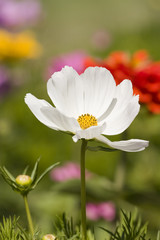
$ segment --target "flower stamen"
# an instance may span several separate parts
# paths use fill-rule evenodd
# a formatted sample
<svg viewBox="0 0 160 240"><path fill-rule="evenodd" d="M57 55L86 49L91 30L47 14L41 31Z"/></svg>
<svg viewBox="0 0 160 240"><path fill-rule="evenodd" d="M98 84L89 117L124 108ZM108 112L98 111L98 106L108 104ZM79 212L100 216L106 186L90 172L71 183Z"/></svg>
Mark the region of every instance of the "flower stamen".
<svg viewBox="0 0 160 240"><path fill-rule="evenodd" d="M80 126L83 130L88 128L92 126L97 126L98 124L97 119L93 116L89 114L81 114L83 115L79 116L77 120Z"/></svg>

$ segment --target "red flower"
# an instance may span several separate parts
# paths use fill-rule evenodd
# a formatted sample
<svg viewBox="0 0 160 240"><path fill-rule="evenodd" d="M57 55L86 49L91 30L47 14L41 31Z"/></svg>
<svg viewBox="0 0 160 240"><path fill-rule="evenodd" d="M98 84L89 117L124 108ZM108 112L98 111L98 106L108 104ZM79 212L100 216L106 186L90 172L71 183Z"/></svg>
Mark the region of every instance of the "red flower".
<svg viewBox="0 0 160 240"><path fill-rule="evenodd" d="M156 114L160 114L160 62L154 62L147 65L147 66L136 73L133 84L139 90L140 96L140 101L147 104L149 110L154 113Z"/></svg>
<svg viewBox="0 0 160 240"><path fill-rule="evenodd" d="M110 54L105 60L95 59L91 57L86 58L85 63L85 67L94 66L92 67L99 66L104 67L108 69L111 72L115 79L118 85L122 80L126 79L131 79L131 69L129 60L129 56L125 52L119 51L118 52L114 52Z"/></svg>
<svg viewBox="0 0 160 240"><path fill-rule="evenodd" d="M131 65L130 56L125 52L121 51L117 51L110 54L104 61L106 64L106 68L108 68L110 70L114 77L117 83L118 84L125 79L132 79L133 71Z"/></svg>
<svg viewBox="0 0 160 240"><path fill-rule="evenodd" d="M137 51L131 56L127 53L123 51L112 52L108 57L103 60L98 59L90 57L85 59L85 67L94 66L101 66L107 68L113 75L118 85L123 79L129 79L132 81L135 94L139 94L141 103L146 104L150 112L157 114L160 114L160 62L152 62L146 50Z"/></svg>

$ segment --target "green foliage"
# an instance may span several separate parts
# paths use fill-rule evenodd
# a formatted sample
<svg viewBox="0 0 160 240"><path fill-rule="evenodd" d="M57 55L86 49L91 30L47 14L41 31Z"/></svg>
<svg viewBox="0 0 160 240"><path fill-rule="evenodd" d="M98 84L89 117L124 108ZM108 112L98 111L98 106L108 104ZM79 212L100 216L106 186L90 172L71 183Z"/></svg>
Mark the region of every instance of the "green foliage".
<svg viewBox="0 0 160 240"><path fill-rule="evenodd" d="M21 232L19 228L17 226L17 222L18 220L15 216L12 221L11 217L7 219L6 220L3 216L3 223L0 223L0 239L2 240L6 239L11 240L24 240L25 238L23 234L21 234Z"/></svg>
<svg viewBox="0 0 160 240"><path fill-rule="evenodd" d="M72 216L69 220L66 216L64 212L61 219L60 217L58 220L59 220L56 226L56 239L59 240L80 240L82 239L81 234L81 227L79 226L74 226ZM92 230L88 230L87 233L87 240L95 240L94 235L91 231Z"/></svg>
<svg viewBox="0 0 160 240"><path fill-rule="evenodd" d="M121 213L121 217L120 220L117 225L116 229L114 233L102 227L99 227L110 235L110 240L150 240L147 236L147 223L143 224L140 217L135 213L133 214L129 213L125 213L122 209ZM29 233L23 228L19 225L18 220L14 215L13 220L11 217L7 218L3 217L3 221L0 225L0 240L33 240ZM55 232L56 240L82 240L80 228L80 226L76 226L73 224L73 220L72 218L68 219L64 213L61 218L58 218L58 221L56 225L55 223ZM91 230L87 230L87 240L95 240L95 238L94 234ZM41 235L39 231L37 231L34 236L34 240L41 240ZM160 232L158 232L157 236L157 240L160 240ZM109 239L108 236L104 239Z"/></svg>
<svg viewBox="0 0 160 240"><path fill-rule="evenodd" d="M65 213L63 213L62 218L60 218L58 219L58 223L56 225L56 235L58 240L76 240L80 239L80 229L81 228L77 227L74 228L72 216L70 219L67 219Z"/></svg>
<svg viewBox="0 0 160 240"><path fill-rule="evenodd" d="M3 216L3 221L4 222L0 223L0 240L30 240L29 236L28 236L23 229L19 226L18 221L18 217L17 219L14 215L13 219L10 217L6 219Z"/></svg>
<svg viewBox="0 0 160 240"><path fill-rule="evenodd" d="M41 159L38 159L35 164L31 174L31 178L32 180L31 184L25 185L21 185L17 183L15 178L13 176L4 166L2 167L0 167L0 172L5 181L12 187L12 189L18 192L23 196L29 194L27 193L34 189L37 185L43 178L46 174L56 166L60 163L56 163L52 165L46 169L45 169L43 173L38 177L38 173L39 161ZM24 173L26 174L28 169L28 167L26 167L23 172Z"/></svg>
<svg viewBox="0 0 160 240"><path fill-rule="evenodd" d="M141 218L137 216L137 211L133 214L129 213L125 213L122 209L121 214L120 221L117 225L115 232L113 233L107 229L106 229L102 227L99 227L110 235L110 240L150 240L147 236L147 223L142 224ZM56 228L57 232L56 235L58 240L72 240L70 239L80 240L81 238L80 229L81 228L76 226L74 229L72 218L68 220L65 215L64 213L61 219L60 218L58 224ZM89 230L87 232L87 240L95 240L95 237L93 233ZM158 240L159 240L159 234L158 232L157 239ZM105 238L108 239L108 238L109 237Z"/></svg>
<svg viewBox="0 0 160 240"><path fill-rule="evenodd" d="M18 221L19 219L18 217L14 216L12 219L11 217L7 218L3 217L3 221L4 222L0 223L0 240L33 240L32 236L20 225ZM39 231L36 231L35 235L34 233L34 240L41 240L40 232Z"/></svg>
<svg viewBox="0 0 160 240"><path fill-rule="evenodd" d="M100 227L102 229L111 235L111 240L146 240L148 239L146 235L147 233L147 223L144 224L142 223L140 218L135 214L134 215L130 213L128 214L121 210L121 217L120 222L117 227L114 233L104 228Z"/></svg>

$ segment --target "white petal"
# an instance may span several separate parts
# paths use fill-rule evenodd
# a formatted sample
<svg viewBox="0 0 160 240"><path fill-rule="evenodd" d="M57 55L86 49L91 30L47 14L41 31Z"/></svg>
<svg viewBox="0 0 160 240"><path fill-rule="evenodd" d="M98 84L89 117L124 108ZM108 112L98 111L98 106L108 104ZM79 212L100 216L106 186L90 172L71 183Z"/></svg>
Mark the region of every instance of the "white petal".
<svg viewBox="0 0 160 240"><path fill-rule="evenodd" d="M44 124L49 127L56 130L59 130L59 127L53 122L46 117L44 113L41 112L41 108L44 107L54 108L49 104L49 103L44 100L40 99L38 99L34 96L32 94L28 93L29 94L26 94L25 98L25 102L28 106L37 119Z"/></svg>
<svg viewBox="0 0 160 240"><path fill-rule="evenodd" d="M97 138L104 130L106 126L105 122L103 125L99 126L93 126L88 128L84 130L82 129L76 132L76 133L72 138L74 142L77 142L78 140L83 138L88 140L91 139Z"/></svg>
<svg viewBox="0 0 160 240"><path fill-rule="evenodd" d="M107 126L103 134L108 135L115 135L121 133L127 129L130 125L139 112L140 106L138 102L139 100L139 96L133 96L132 84L130 80L125 80L122 82L117 87L116 97L117 101L115 105L110 114L111 115L108 115L104 121L106 122Z"/></svg>
<svg viewBox="0 0 160 240"><path fill-rule="evenodd" d="M117 103L114 109L113 114L116 114L118 112L123 111L123 110L135 95L133 95L133 89L132 82L130 80L126 80L126 79L124 80L117 86L116 91L116 96L115 96L117 99Z"/></svg>
<svg viewBox="0 0 160 240"><path fill-rule="evenodd" d="M68 67L66 66L59 72L54 73L50 79L48 81L47 86L47 90L50 97L52 101L58 110L67 116L71 117L75 117L77 119L80 114L81 111L82 113L83 90L82 81L81 82L80 77L78 74L72 67Z"/></svg>
<svg viewBox="0 0 160 240"><path fill-rule="evenodd" d="M129 80L124 79L116 88L116 90L115 95L110 105L106 111L102 116L100 116L98 120L99 122L102 121L110 115L109 119L119 114L119 112L123 112L124 109L128 104L132 98L133 96L132 82Z"/></svg>
<svg viewBox="0 0 160 240"><path fill-rule="evenodd" d="M108 145L113 148L128 152L136 152L144 150L147 146L148 148L149 143L148 141L137 139L132 139L124 141L116 141L112 142L108 139L105 137L101 135L102 136L98 136L96 139Z"/></svg>
<svg viewBox="0 0 160 240"><path fill-rule="evenodd" d="M133 96L133 91L132 82L129 80L126 79L124 80L117 86L116 91L116 97L118 101L117 100L117 104L116 107L114 111L116 112L116 111L121 109L124 108L131 99ZM120 107L122 108L119 108Z"/></svg>
<svg viewBox="0 0 160 240"><path fill-rule="evenodd" d="M105 121L107 126L103 134L108 135L114 135L119 134L126 130L130 125L139 112L140 106L138 103L138 96L134 96L131 101L132 102L129 102L127 106L123 111L118 113L116 116L114 114L113 118L106 119Z"/></svg>
<svg viewBox="0 0 160 240"><path fill-rule="evenodd" d="M44 115L45 115L48 120L54 122L59 128L60 129L63 131L68 131L74 133L78 130L80 129L80 127L76 119L68 117L61 113L55 108L53 106L52 108L45 106L47 107L42 107L41 110Z"/></svg>
<svg viewBox="0 0 160 240"><path fill-rule="evenodd" d="M104 120L110 115L114 108L117 102L117 99L115 98L113 98L111 103L105 112L97 119L99 123L100 122Z"/></svg>
<svg viewBox="0 0 160 240"><path fill-rule="evenodd" d="M124 80L116 87L116 91L115 94L114 99L116 99L116 105L115 103L114 107L110 113L110 114L107 119L110 119L116 117L121 111L122 113L125 107L126 107L133 97L133 93L132 84L130 80Z"/></svg>
<svg viewBox="0 0 160 240"><path fill-rule="evenodd" d="M84 113L88 113L91 114L97 118L101 116L107 109L110 105L114 97L116 89L116 84L111 73L105 68L99 67L90 67L86 69L84 73L80 75L83 81L83 99Z"/></svg>

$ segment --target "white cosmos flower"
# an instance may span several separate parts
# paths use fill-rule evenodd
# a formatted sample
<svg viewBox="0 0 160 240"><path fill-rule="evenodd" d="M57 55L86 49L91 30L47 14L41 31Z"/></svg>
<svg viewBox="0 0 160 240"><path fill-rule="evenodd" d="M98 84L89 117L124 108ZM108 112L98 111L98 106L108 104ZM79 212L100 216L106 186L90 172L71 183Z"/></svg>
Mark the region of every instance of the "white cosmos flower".
<svg viewBox="0 0 160 240"><path fill-rule="evenodd" d="M116 135L121 133L127 129L139 112L140 106L138 102L139 97L133 95L132 84L130 80L123 80L117 87L113 77L107 69L100 67L90 67L85 70L85 72L80 75L71 67L66 66L61 71L54 73L50 79L48 80L47 87L48 94L52 101L55 107L54 107L44 100L38 99L30 93L26 94L25 101L32 112L40 122L53 129L73 133L73 141L76 142L80 139L96 139L114 148L129 152L135 152L143 150L148 146L148 141L134 139L123 141L118 141L112 142L105 136L110 135Z"/></svg>

